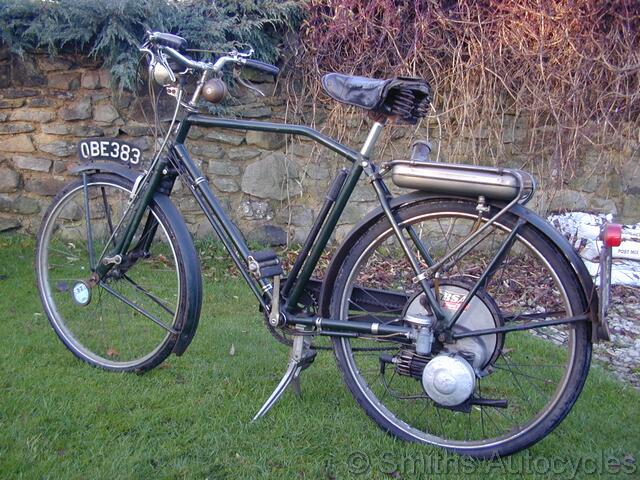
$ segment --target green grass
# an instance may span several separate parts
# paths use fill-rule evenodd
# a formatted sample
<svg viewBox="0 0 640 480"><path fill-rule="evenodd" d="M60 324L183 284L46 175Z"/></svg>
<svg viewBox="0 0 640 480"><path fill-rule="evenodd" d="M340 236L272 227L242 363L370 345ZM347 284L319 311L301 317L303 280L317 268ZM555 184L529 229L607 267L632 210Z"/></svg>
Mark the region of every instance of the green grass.
<svg viewBox="0 0 640 480"><path fill-rule="evenodd" d="M35 287L32 239L0 236L0 478L211 478L294 478L317 479L346 478L426 478L448 476L453 479L470 472L469 478L547 478L553 467L560 478L583 477L594 471L593 478L630 478L638 474L640 435L639 393L609 376L600 366L593 366L585 389L574 410L553 434L527 451L500 461L477 462L444 453L439 449L400 442L381 431L355 403L340 380L332 354L320 353L313 367L302 376L303 400L299 401L289 392L261 422L249 423L284 371L288 351L269 336L246 287L232 276L209 249L206 253L207 262L219 262L205 272L205 300L197 336L184 357L171 356L163 366L144 375L107 373L76 360L57 338L42 311ZM370 460L371 472L358 476L356 467L362 467L362 454ZM608 457L623 462L618 469Z"/></svg>

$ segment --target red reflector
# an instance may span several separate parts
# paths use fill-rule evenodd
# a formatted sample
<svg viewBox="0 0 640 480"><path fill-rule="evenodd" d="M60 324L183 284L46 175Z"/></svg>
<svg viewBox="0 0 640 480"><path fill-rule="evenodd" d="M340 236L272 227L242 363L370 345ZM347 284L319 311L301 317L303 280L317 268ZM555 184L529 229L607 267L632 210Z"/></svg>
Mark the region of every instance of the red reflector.
<svg viewBox="0 0 640 480"><path fill-rule="evenodd" d="M609 223L604 226L602 235L602 239L604 243L607 247L615 247L620 246L622 238L622 226L619 224Z"/></svg>

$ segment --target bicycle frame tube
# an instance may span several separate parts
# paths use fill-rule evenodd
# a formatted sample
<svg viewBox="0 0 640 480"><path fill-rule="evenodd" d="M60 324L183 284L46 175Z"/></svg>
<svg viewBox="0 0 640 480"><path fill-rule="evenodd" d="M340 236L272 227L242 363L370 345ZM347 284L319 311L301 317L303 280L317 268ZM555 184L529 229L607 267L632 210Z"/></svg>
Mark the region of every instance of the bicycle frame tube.
<svg viewBox="0 0 640 480"><path fill-rule="evenodd" d="M167 165L167 159L163 158L157 164L154 170L150 172L149 181L142 191L142 197L137 200L131 218L127 224L124 233L113 250L109 255L120 255L128 249L134 237L137 228L141 221L147 207L150 203L157 187L162 179L163 171ZM95 272L101 278L114 266L101 261L100 263L95 266ZM138 190L135 195L141 190Z"/></svg>
<svg viewBox="0 0 640 480"><path fill-rule="evenodd" d="M198 126L261 131L306 136L350 160L353 164L329 213L319 225L314 225L316 236L310 239L311 248L308 257L304 260L299 274L293 281L293 287L286 306L287 323L316 328L320 334L344 336L373 335L394 335L409 341L412 337L411 328L401 325L391 325L358 321L347 322L329 318L299 316L295 314L296 306L339 219L359 179L364 171L370 179L385 214L388 218L415 272L420 272L420 266L401 230L407 231L430 270L437 266L411 226L400 226L394 217L389 200L389 192L373 165L369 161L369 156L383 127L380 123L374 124L361 151L357 152L310 128L302 126L267 122L215 118L202 115L189 115L179 123L176 140L169 150L169 154L160 160L149 174L145 185L139 191L140 197L135 202L133 214L125 226L125 232L112 252L119 255L128 249L144 213L164 176L169 174L168 167L173 164L185 181L247 283L265 310L270 309L271 285L266 279L254 280L246 267L250 251L240 232L228 216L208 185L205 178L189 155L184 144L191 126ZM547 320L453 335L452 339L493 334L541 327L584 320L584 315L558 320ZM432 305L434 313L439 320L444 320L444 314L428 283L421 277L418 282ZM112 267L101 262L95 269L101 277ZM509 238L502 247L507 250L511 242ZM494 263L500 259L502 252L497 253ZM487 278L494 268L488 268Z"/></svg>

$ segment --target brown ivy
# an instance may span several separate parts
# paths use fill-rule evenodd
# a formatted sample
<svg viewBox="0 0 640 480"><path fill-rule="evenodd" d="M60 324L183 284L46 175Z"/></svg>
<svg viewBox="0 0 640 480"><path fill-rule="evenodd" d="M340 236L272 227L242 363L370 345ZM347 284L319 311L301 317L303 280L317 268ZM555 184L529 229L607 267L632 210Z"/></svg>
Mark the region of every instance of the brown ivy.
<svg viewBox="0 0 640 480"><path fill-rule="evenodd" d="M522 160L522 166L535 167L540 160L532 154L542 154L547 170L558 172L558 178L571 177L588 149L598 153L596 158L608 158L609 149L623 151L632 156L638 155L640 104L640 4L637 0L606 1L596 0L493 0L477 1L377 0L312 0L308 6L308 17L302 28L302 52L300 64L314 99L333 105L318 89L319 76L328 71L377 77L404 75L423 77L430 81L435 91L435 112L443 138L479 138L468 133L482 130L485 141L473 141L473 155L491 157L499 165L505 152L493 146L502 145L517 121L525 122L529 135L525 142L509 152ZM342 107L334 106L333 119L344 121Z"/></svg>

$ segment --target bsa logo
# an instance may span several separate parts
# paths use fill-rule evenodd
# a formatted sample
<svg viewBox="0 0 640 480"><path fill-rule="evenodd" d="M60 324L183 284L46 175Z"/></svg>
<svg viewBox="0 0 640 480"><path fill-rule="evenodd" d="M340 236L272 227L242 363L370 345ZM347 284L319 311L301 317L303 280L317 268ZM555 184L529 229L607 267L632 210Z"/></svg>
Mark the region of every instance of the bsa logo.
<svg viewBox="0 0 640 480"><path fill-rule="evenodd" d="M458 293L446 290L441 290L440 295L440 300L441 304L445 309L457 311L462 304L466 296L466 293Z"/></svg>

